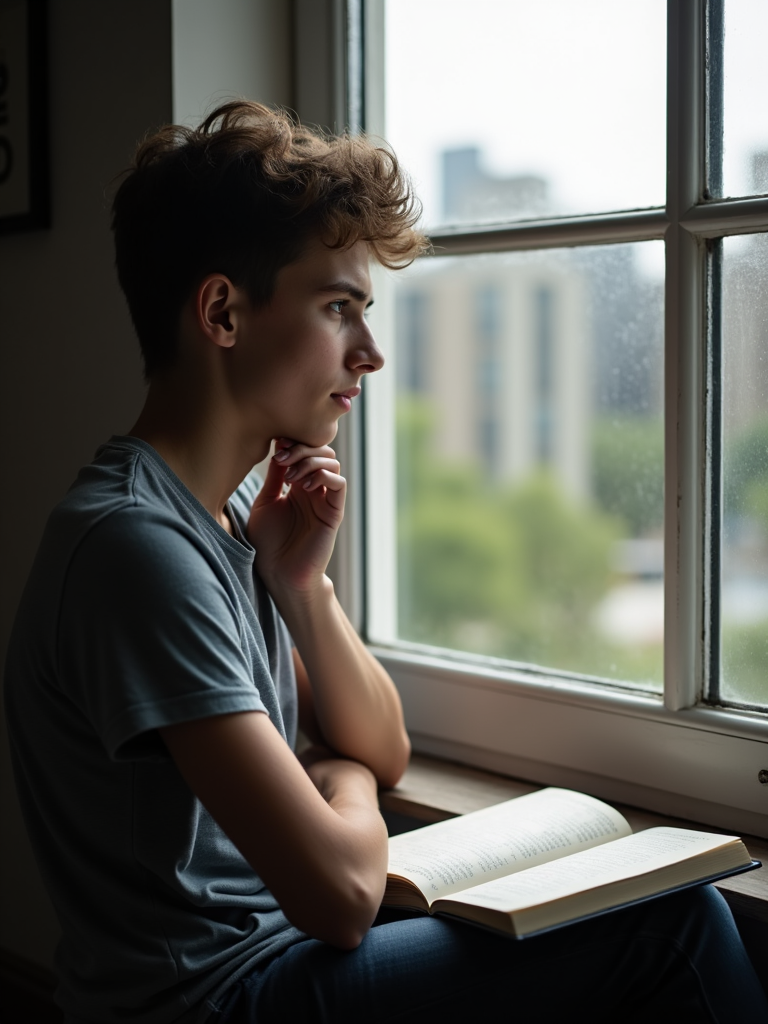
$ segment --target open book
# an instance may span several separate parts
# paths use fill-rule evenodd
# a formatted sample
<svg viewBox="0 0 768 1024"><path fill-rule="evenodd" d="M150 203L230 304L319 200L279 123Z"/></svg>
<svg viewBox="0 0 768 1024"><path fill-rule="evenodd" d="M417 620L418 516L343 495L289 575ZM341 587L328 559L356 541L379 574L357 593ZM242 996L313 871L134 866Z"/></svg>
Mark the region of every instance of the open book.
<svg viewBox="0 0 768 1024"><path fill-rule="evenodd" d="M383 904L455 916L520 938L674 890L758 867L738 837L667 827L654 828L634 834L622 815L601 801L577 792L549 788L389 839L389 871Z"/></svg>

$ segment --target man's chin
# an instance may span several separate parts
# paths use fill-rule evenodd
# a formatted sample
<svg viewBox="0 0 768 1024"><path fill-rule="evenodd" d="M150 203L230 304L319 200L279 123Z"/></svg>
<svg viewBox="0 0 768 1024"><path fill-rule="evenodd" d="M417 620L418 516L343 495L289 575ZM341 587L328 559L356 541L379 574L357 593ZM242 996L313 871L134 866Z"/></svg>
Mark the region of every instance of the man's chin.
<svg viewBox="0 0 768 1024"><path fill-rule="evenodd" d="M315 447L320 447L331 444L336 437L338 432L338 421L336 421L323 432L318 431L318 441L311 446Z"/></svg>
<svg viewBox="0 0 768 1024"><path fill-rule="evenodd" d="M336 438L338 431L338 422L335 422L323 429L319 429L311 435L304 433L300 439L297 435L296 440L305 445L311 448L320 448L330 444Z"/></svg>

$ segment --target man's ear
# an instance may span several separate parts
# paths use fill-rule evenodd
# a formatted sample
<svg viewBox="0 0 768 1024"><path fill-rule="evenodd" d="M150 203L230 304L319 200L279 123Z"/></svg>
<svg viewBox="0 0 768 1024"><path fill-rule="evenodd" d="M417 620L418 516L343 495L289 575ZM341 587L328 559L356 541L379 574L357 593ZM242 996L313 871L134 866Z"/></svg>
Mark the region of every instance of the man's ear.
<svg viewBox="0 0 768 1024"><path fill-rule="evenodd" d="M219 347L230 348L235 345L237 317L235 310L241 300L240 292L224 274L210 274L202 281L197 289L195 313L199 327L212 343Z"/></svg>

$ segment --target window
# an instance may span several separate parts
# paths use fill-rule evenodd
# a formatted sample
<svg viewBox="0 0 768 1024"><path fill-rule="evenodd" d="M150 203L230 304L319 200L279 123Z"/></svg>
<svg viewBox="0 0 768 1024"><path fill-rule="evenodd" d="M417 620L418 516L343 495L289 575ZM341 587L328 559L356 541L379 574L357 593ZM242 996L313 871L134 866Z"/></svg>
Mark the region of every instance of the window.
<svg viewBox="0 0 768 1024"><path fill-rule="evenodd" d="M768 32L766 6L757 0L537 3L452 0L328 0L337 108L313 119L365 127L388 138L417 181L436 254L400 275L378 274L374 326L395 369L367 381L364 411L338 439L351 482L349 518L334 570L342 599L399 684L416 748L547 783L586 788L599 795L763 835L768 827L768 790L757 777L768 765L768 251L768 128L759 114L768 104L758 41Z"/></svg>

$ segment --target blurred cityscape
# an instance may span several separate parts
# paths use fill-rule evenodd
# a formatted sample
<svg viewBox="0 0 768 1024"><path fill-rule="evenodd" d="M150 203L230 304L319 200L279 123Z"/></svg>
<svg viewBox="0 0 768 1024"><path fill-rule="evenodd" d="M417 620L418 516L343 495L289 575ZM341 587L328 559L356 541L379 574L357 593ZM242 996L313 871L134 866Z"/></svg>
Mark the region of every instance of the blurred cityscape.
<svg viewBox="0 0 768 1024"><path fill-rule="evenodd" d="M422 260L397 285L399 581L400 635L405 639L582 672L654 688L662 685L663 599L663 293L661 242ZM767 235L739 239L735 251L724 250L725 466L724 630L762 629L764 655L768 650L768 519L745 493L768 482L768 447L753 439L768 422ZM533 175L500 178L486 173L479 149L468 147L442 153L443 223L545 217L550 210L548 181ZM760 667L737 670L748 691L768 695L758 640ZM745 581L742 559L749 558L749 614L742 611ZM739 445L759 445L745 470ZM768 153L755 157L756 181ZM640 247L656 247L653 260Z"/></svg>

